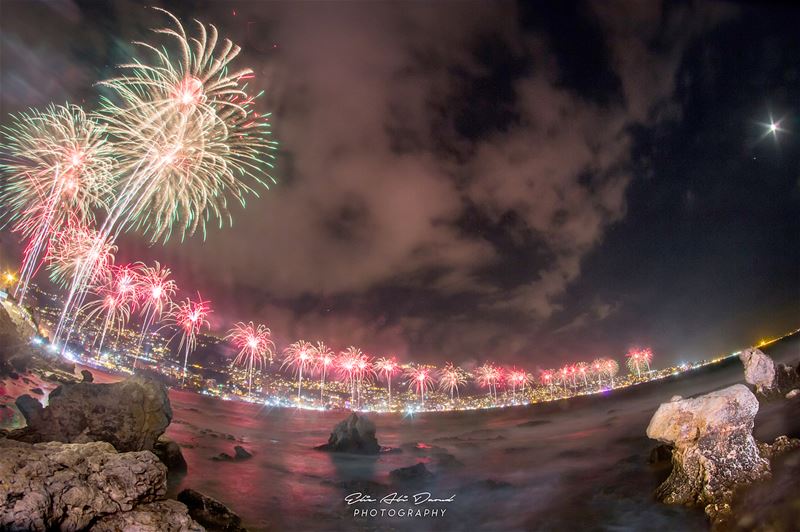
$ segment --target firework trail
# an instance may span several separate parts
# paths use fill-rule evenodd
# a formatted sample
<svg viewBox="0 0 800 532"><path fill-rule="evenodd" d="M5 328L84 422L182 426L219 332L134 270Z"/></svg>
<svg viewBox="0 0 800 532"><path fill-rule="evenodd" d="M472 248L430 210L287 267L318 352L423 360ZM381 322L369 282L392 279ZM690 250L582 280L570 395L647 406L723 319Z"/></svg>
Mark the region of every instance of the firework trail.
<svg viewBox="0 0 800 532"><path fill-rule="evenodd" d="M492 364L487 362L475 370L475 379L480 385L488 388L488 393L493 397L496 402L497 399L497 384L501 377L501 370Z"/></svg>
<svg viewBox="0 0 800 532"><path fill-rule="evenodd" d="M584 387L588 387L588 381L589 365L585 362L577 362L574 367L574 373L582 379Z"/></svg>
<svg viewBox="0 0 800 532"><path fill-rule="evenodd" d="M638 377L640 377L643 366L646 372L650 370L650 365L653 355L652 351L649 348L641 349L636 348L631 350L626 354L628 367L631 373L635 371Z"/></svg>
<svg viewBox="0 0 800 532"><path fill-rule="evenodd" d="M334 352L321 341L314 346L314 365L320 375L320 402L324 402L324 390L326 377L330 367L334 362Z"/></svg>
<svg viewBox="0 0 800 532"><path fill-rule="evenodd" d="M288 367L293 368L293 371L297 373L298 377L298 401L301 396L302 381L303 372L307 367L313 363L313 359L314 349L313 345L306 341L302 340L298 340L284 349L284 359L281 368Z"/></svg>
<svg viewBox="0 0 800 532"><path fill-rule="evenodd" d="M434 378L431 371L427 368L421 367L413 367L406 370L405 374L408 379L407 384L410 390L414 390L419 394L422 408L423 406L424 409L425 391L433 389L434 383Z"/></svg>
<svg viewBox="0 0 800 532"><path fill-rule="evenodd" d="M199 294L196 302L188 298L179 303L173 303L167 316L167 325L179 328L171 339L180 334L181 338L178 349L184 351L184 361L181 382L182 387L184 384L187 370L188 356L196 348L196 334L204 327L211 327L207 317L212 311L210 301L204 301Z"/></svg>
<svg viewBox="0 0 800 532"><path fill-rule="evenodd" d="M448 361L445 366L439 373L439 386L440 390L449 392L451 401L454 399L454 392L460 400L459 387L466 385L466 376L461 368L456 367Z"/></svg>
<svg viewBox="0 0 800 532"><path fill-rule="evenodd" d="M612 359L605 359L603 365L603 371L609 378L611 387L614 388L614 378L619 371L619 366L618 362Z"/></svg>
<svg viewBox="0 0 800 532"><path fill-rule="evenodd" d="M51 281L58 286L64 287L68 285L70 279L79 268L84 267L87 271L87 283L90 287L96 285L111 274L117 247L103 240L98 232L87 226L72 220L62 229L53 234L51 243L45 256L45 260Z"/></svg>
<svg viewBox="0 0 800 532"><path fill-rule="evenodd" d="M522 370L516 368L512 368L508 375L508 379L511 384L512 388L512 397L516 398L516 392L518 387L520 388L520 392L524 395L525 389L526 384L530 383L531 377L529 374Z"/></svg>
<svg viewBox="0 0 800 532"><path fill-rule="evenodd" d="M391 404L392 398L392 377L395 372L399 371L399 367L394 357L381 357L374 362L374 367L377 372L382 374L384 379L387 381L389 398L389 404Z"/></svg>
<svg viewBox="0 0 800 532"><path fill-rule="evenodd" d="M264 325L254 325L252 321L248 323L238 322L228 334L226 338L232 341L240 350L232 364L239 364L246 365L248 370L248 396L251 396L253 371L255 366L263 368L268 357L267 353L274 352L275 346L271 338L271 331Z"/></svg>
<svg viewBox="0 0 800 532"><path fill-rule="evenodd" d="M258 115L253 109L254 98L246 92L245 80L254 77L251 69L231 70L231 64L241 49L226 38L220 45L216 28L197 23L197 35L189 37L177 18L166 11L156 8L171 19L173 27L153 30L168 41L159 45L136 43L144 52L143 57L120 67L124 75L100 83L112 93L102 100L101 116L107 127L119 160L121 177L100 232L113 243L122 231L138 230L154 242L168 240L175 231L183 238L192 235L199 227L205 235L206 223L215 217L220 227L233 222L227 209L230 197L244 205L247 194L257 195L256 188L269 186L261 176L273 181L269 174L277 145L270 137L268 115ZM74 301L85 287L85 272L82 268L74 278L67 297L61 321L67 316ZM64 327L60 324L56 332L57 337Z"/></svg>
<svg viewBox="0 0 800 532"><path fill-rule="evenodd" d="M101 353L108 330L116 331L116 342L118 343L120 333L129 319L132 311L136 304L135 279L130 266L114 267L104 283L95 290L96 299L81 307L79 313L86 316L85 323L103 315L103 320L97 353Z"/></svg>
<svg viewBox="0 0 800 532"><path fill-rule="evenodd" d="M62 106L51 105L43 111L34 110L11 116L11 125L0 127L1 136L7 140L0 145L0 168L7 177L0 191L0 205L4 206L6 220L14 231L27 240L18 281L14 294L20 304L24 300L30 280L38 269L54 234L71 219L81 223L90 223L94 218L93 209L105 206L113 183L112 172L115 162L113 151L106 141L105 127L87 116L79 106L67 104Z"/></svg>
<svg viewBox="0 0 800 532"><path fill-rule="evenodd" d="M350 385L351 393L351 404L355 404L356 396L356 377L358 363L362 359L363 355L362 351L356 347L350 346L339 354L336 361L336 365L339 372L340 377Z"/></svg>
<svg viewBox="0 0 800 532"><path fill-rule="evenodd" d="M170 269L163 267L157 261L151 266L147 266L141 263L137 264L138 274L138 285L136 289L141 299L141 313L143 317L142 326L136 350L135 349L134 370L136 367L144 339L153 323L160 320L165 309L170 307L174 296L177 290L177 286L174 280L170 279L171 273Z"/></svg>
<svg viewBox="0 0 800 532"><path fill-rule="evenodd" d="M114 257L117 248L103 239L98 232L71 219L65 228L57 232L53 236L45 258L51 281L60 286L66 286L69 280L77 270L83 268L87 273L86 285L88 290L110 283L113 275L114 263ZM67 332L63 346L65 350L77 316L77 312L67 324ZM79 310L84 304L86 291L76 303Z"/></svg>
<svg viewBox="0 0 800 532"><path fill-rule="evenodd" d="M369 382L374 375L375 377L375 370L370 357L362 354L360 358L357 361L355 366L357 383L357 408L361 408L361 392L364 381Z"/></svg>

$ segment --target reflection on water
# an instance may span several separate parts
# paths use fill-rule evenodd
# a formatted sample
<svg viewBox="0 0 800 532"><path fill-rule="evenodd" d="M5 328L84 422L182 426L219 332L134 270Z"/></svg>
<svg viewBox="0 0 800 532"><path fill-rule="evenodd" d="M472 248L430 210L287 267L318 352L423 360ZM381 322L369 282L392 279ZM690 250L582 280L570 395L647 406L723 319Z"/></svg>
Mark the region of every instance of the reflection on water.
<svg viewBox="0 0 800 532"><path fill-rule="evenodd" d="M167 434L181 444L190 472L170 486L173 494L189 486L220 500L240 515L251 530L338 530L353 529L476 530L705 530L707 526L701 511L663 505L652 499L653 491L669 472L647 464L649 450L656 445L645 436L645 428L657 405L676 395L689 396L743 381L742 364L735 358L678 378L603 395L528 407L516 407L487 412L427 413L408 417L374 414L380 444L400 450L375 457L331 455L311 449L326 441L332 427L346 415L342 413L260 408L255 405L223 401L176 390L170 392L175 418ZM369 487L379 494L390 492L389 471L423 462L436 476L421 486L438 498L457 494L444 519L354 518L342 499L349 493ZM784 411L785 402L763 406L756 421L756 437L767 441L782 433L800 437L800 420ZM800 358L800 341L796 337L773 346L768 352L779 361L796 363ZM211 458L223 452L233 454L233 445L242 445L255 456L242 462L215 462Z"/></svg>

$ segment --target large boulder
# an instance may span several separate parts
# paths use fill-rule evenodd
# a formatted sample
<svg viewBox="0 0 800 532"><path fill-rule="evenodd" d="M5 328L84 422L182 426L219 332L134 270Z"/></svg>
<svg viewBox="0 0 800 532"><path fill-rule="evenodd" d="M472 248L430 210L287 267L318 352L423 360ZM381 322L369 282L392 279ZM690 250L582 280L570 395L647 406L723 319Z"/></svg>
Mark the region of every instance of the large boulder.
<svg viewBox="0 0 800 532"><path fill-rule="evenodd" d="M90 532L117 532L124 531L147 532L202 532L206 529L191 518L185 505L180 502L172 500L165 500L139 505L130 511L117 513L102 517L91 527Z"/></svg>
<svg viewBox="0 0 800 532"><path fill-rule="evenodd" d="M220 502L197 491L190 489L186 489L178 494L177 499L187 507L191 517L202 525L211 530L227 532L245 532L246 530L242 525L240 517Z"/></svg>
<svg viewBox="0 0 800 532"><path fill-rule="evenodd" d="M54 442L30 444L0 438L0 530L83 530L100 517L131 510L138 505L159 500L166 492L166 469L153 454L147 451L119 454L109 443L97 442L82 444L69 444Z"/></svg>
<svg viewBox="0 0 800 532"><path fill-rule="evenodd" d="M758 392L770 391L774 387L776 367L774 361L767 355L757 348L750 348L743 351L738 355L744 366L745 380L748 384L755 386Z"/></svg>
<svg viewBox="0 0 800 532"><path fill-rule="evenodd" d="M668 478L656 491L657 498L669 504L701 505L714 521L723 521L730 510L730 502L737 487L768 477L770 473L769 463L760 453L752 434L754 419L758 409L758 400L746 386L739 384L692 399L674 398L672 402L660 404L647 429L647 436L673 446L672 459L673 470Z"/></svg>
<svg viewBox="0 0 800 532"><path fill-rule="evenodd" d="M45 408L36 408L27 396L22 396L16 400L29 426L8 434L10 438L31 443L50 441L81 443L93 441L104 441L110 443L120 452L147 450L153 450L156 442L171 422L172 412L165 385L152 380L132 377L124 381L108 384L98 384L85 382L61 385L49 394L49 405Z"/></svg>
<svg viewBox="0 0 800 532"><path fill-rule="evenodd" d="M364 454L378 454L381 450L375 435L376 431L374 423L366 417L352 413L348 418L337 424L330 436L327 444L317 447L318 449L327 451L336 452Z"/></svg>

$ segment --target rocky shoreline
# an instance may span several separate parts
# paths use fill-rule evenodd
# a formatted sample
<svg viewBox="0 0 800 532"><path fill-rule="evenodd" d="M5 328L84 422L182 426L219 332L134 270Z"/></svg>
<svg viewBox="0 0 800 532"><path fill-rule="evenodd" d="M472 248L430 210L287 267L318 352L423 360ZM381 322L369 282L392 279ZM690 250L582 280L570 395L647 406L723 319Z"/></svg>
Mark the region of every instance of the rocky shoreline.
<svg viewBox="0 0 800 532"><path fill-rule="evenodd" d="M745 380L753 390L741 383L693 398L673 397L670 402L661 404L653 416L646 431L648 436L665 444L653 450L651 457L670 455L672 470L669 476L656 490L655 497L665 503L701 507L709 518L713 529L747 529L752 518L748 507L742 503L749 487L772 479L772 465L776 458L788 453L800 458L800 439L779 436L772 444L756 441L752 435L760 401L793 400L798 397L797 388L800 384L796 367L775 364L770 357L756 348L741 352ZM783 517L784 523L769 530L792 530L792 518L790 514ZM795 504L800 508L800 495L794 495Z"/></svg>
<svg viewBox="0 0 800 532"><path fill-rule="evenodd" d="M184 532L209 530L243 531L239 517L220 502L193 490L184 490L176 500L166 498L168 475L186 473L187 466L178 444L163 435L173 418L166 386L152 380L135 377L109 384L94 383L92 374L84 369L76 378L74 365L65 365L28 343L31 331L22 330L0 305L0 336L11 349L0 349L0 376L15 380L36 378L60 383L47 394L47 407L30 394L16 396L15 405L24 418L26 427L0 433L0 530L28 531L64 530L117 531L122 530Z"/></svg>

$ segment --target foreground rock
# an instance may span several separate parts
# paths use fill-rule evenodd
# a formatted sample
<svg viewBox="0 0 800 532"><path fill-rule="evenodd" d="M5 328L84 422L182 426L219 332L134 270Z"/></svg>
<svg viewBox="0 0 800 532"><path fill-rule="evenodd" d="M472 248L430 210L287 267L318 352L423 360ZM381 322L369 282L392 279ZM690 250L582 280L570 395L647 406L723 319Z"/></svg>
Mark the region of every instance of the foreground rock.
<svg viewBox="0 0 800 532"><path fill-rule="evenodd" d="M773 360L767 355L757 348L750 348L743 351L738 355L744 366L745 380L747 383L756 387L756 391L761 392L772 390L775 382L775 374L776 368Z"/></svg>
<svg viewBox="0 0 800 532"><path fill-rule="evenodd" d="M91 532L119 532L123 531L148 532L203 532L205 528L193 520L187 512L186 506L180 502L172 500L164 500L137 506L133 510L102 517L90 528Z"/></svg>
<svg viewBox="0 0 800 532"><path fill-rule="evenodd" d="M767 355L755 347L741 352L739 356L744 365L745 381L756 387L756 393L763 398L767 399L792 398L786 396L796 388L800 388L800 376L798 372L800 366L796 367L776 363Z"/></svg>
<svg viewBox="0 0 800 532"><path fill-rule="evenodd" d="M334 452L365 454L378 454L381 450L375 435L376 431L374 423L365 416L359 416L353 412L349 417L338 424L334 429L330 436L327 444L317 447L317 449Z"/></svg>
<svg viewBox="0 0 800 532"><path fill-rule="evenodd" d="M49 394L49 405L45 408L25 394L17 399L17 404L26 421L28 426L10 433L9 438L30 443L50 441L81 443L93 441L103 441L111 443L119 452L153 450L156 442L170 423L172 413L165 385L154 381L137 377L132 377L124 381L108 384L98 384L83 382L59 386Z"/></svg>
<svg viewBox="0 0 800 532"><path fill-rule="evenodd" d="M729 512L734 490L738 487L768 477L770 472L769 462L762 457L752 435L754 418L758 410L758 400L746 386L739 384L692 399L676 398L668 403L661 404L651 420L647 430L648 437L673 445L672 460L673 469L669 477L657 490L656 494L659 499L668 504L700 505L714 522L724 520Z"/></svg>
<svg viewBox="0 0 800 532"><path fill-rule="evenodd" d="M192 518L205 527L211 530L217 530L227 532L245 532L246 530L242 526L240 517L217 500L191 489L186 489L178 494L177 499L188 508L189 514Z"/></svg>
<svg viewBox="0 0 800 532"><path fill-rule="evenodd" d="M87 527L99 518L121 512L129 512L139 505L158 501L166 492L166 469L152 453L146 451L125 453L117 453L109 443L97 442L82 444L49 443L29 444L0 438L0 529L23 530L79 530Z"/></svg>

